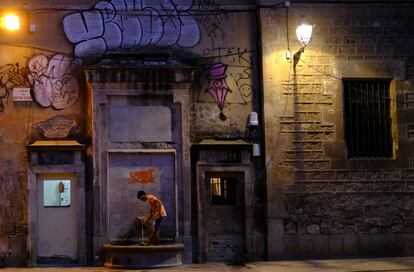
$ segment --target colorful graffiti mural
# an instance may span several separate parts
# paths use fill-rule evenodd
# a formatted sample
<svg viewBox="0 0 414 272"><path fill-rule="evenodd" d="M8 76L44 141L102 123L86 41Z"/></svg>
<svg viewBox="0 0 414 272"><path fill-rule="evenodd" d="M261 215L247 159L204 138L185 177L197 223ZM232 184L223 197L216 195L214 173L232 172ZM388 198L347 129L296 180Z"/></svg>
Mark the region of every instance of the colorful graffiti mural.
<svg viewBox="0 0 414 272"><path fill-rule="evenodd" d="M64 31L69 41L75 45L75 56L85 59L93 59L101 57L108 51L119 49L131 49L135 47L145 47L152 46L163 47L176 46L186 48L195 46L200 41L200 31L198 23L195 19L188 11L193 5L193 0L160 0L156 1L146 0L113 0L111 1L101 1L95 4L93 9L80 12L72 13L64 17L63 22Z"/></svg>
<svg viewBox="0 0 414 272"><path fill-rule="evenodd" d="M255 90L253 86L253 74L254 64L252 51L245 48L233 47L226 48L224 47L215 47L211 48L207 48L203 50L204 61L200 62L201 68L202 71L197 79L197 84L201 85L199 90L209 88L204 86L206 81L211 82L210 78L211 68L220 63L226 67L224 72L227 77L225 82L233 92L233 93L226 103L233 104L247 104L253 102ZM198 95L197 102L205 102Z"/></svg>
<svg viewBox="0 0 414 272"><path fill-rule="evenodd" d="M28 64L28 79L33 89L34 100L39 103L43 107L52 107L59 110L72 106L77 100L79 96L79 84L77 79L71 74L77 65L68 57L61 54L56 54L49 59L44 55L36 55L31 58Z"/></svg>
<svg viewBox="0 0 414 272"><path fill-rule="evenodd" d="M212 96L217 104L220 110L220 118L225 121L226 117L223 112L225 100L227 95L231 91L227 84L225 80L226 76L226 72L227 66L221 63L215 63L209 67L209 84L207 90Z"/></svg>

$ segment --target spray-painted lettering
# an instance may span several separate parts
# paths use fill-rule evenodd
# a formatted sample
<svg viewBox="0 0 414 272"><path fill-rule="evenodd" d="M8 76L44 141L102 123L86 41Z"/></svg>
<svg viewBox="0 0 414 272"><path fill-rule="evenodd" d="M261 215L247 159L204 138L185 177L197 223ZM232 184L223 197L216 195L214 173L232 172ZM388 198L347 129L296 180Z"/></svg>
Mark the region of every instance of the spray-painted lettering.
<svg viewBox="0 0 414 272"><path fill-rule="evenodd" d="M93 9L80 12L72 13L64 17L63 22L64 32L71 43L75 44L75 56L85 59L91 59L98 58L103 55L108 51L119 49L131 49L136 47L141 48L151 46L163 47L176 46L186 48L195 46L200 41L200 31L198 23L195 19L188 11L193 5L193 0L161 0L157 1L145 0L114 0L110 1L101 1L95 4Z"/></svg>
<svg viewBox="0 0 414 272"><path fill-rule="evenodd" d="M76 64L68 57L58 53L49 59L43 55L36 55L31 58L28 65L28 79L33 89L34 99L43 107L52 107L55 109L63 109L72 106L77 100L79 96L79 85L77 79L71 74L76 66Z"/></svg>
<svg viewBox="0 0 414 272"><path fill-rule="evenodd" d="M131 184L147 184L154 183L155 181L155 175L156 169L152 168L149 169L136 171L131 172L128 179L128 183Z"/></svg>

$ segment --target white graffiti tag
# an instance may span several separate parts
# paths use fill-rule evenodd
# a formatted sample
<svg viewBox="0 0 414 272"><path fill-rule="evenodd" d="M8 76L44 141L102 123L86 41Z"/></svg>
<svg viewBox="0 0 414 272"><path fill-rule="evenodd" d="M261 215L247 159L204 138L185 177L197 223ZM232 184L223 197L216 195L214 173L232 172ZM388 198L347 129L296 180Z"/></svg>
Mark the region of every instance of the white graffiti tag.
<svg viewBox="0 0 414 272"><path fill-rule="evenodd" d="M59 54L58 54L49 59L43 55L37 55L31 58L28 65L29 72L28 77L30 83L33 87L34 98L42 107L52 107L59 110L72 106L77 100L79 96L79 85L77 79L71 75L70 76L72 62L69 57Z"/></svg>
<svg viewBox="0 0 414 272"><path fill-rule="evenodd" d="M193 6L193 0L113 0L111 1L101 1L95 4L93 9L80 12L72 13L64 17L63 22L64 32L71 43L75 44L75 56L85 59L95 59L100 57L108 51L120 49L130 49L138 46L138 48L152 46L162 47L177 46L186 48L195 46L200 41L200 30L196 20L188 11Z"/></svg>

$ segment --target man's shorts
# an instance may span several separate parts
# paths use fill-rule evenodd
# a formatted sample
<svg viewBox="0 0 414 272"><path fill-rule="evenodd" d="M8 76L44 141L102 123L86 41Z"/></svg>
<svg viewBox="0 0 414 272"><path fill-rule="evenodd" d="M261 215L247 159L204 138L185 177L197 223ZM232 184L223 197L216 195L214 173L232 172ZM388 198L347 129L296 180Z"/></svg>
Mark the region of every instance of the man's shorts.
<svg viewBox="0 0 414 272"><path fill-rule="evenodd" d="M162 224L162 220L163 221L165 217L161 217L159 218L154 220L154 231L159 232Z"/></svg>

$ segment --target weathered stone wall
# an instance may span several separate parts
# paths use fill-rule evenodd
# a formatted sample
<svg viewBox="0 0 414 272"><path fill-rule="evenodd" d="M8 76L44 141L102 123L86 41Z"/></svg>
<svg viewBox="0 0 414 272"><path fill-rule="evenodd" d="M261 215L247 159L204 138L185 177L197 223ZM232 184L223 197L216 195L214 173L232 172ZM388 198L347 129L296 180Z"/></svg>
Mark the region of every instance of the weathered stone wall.
<svg viewBox="0 0 414 272"><path fill-rule="evenodd" d="M0 219L0 265L27 265L29 257L27 251L28 211L27 164L29 155L25 146L37 140L44 140L53 139L57 140L70 139L85 143L85 126L86 115L84 99L85 95L81 90L83 83L81 70L71 57L71 46L66 41L59 27L63 12L51 12L46 10L30 13L31 20L37 27L37 32L29 33L25 27L20 33L11 33L1 30L0 39L0 169ZM33 102L13 102L13 91L14 87L31 87ZM0 6L8 5L10 9L14 7L21 8L20 3L4 1ZM31 8L46 8L39 2Z"/></svg>
<svg viewBox="0 0 414 272"><path fill-rule="evenodd" d="M13 87L28 87L33 86L29 81L30 75L42 76L40 71L28 71L28 63L39 56L46 61L42 67L51 67L51 60L55 54L47 53L32 49L1 45L0 50L0 149L0 188L1 192L0 203L0 264L11 265L25 265L28 257L26 248L27 240L27 210L28 206L27 197L27 164L29 156L25 146L37 140L52 140L72 139L85 142L85 121L86 117L83 113L84 102L84 95L77 90L77 97L69 107L64 106L61 110L54 108L50 105L41 106L34 101L30 102L13 101ZM49 80L54 76L50 74L44 77L45 86L49 84L54 85L48 91L52 90L65 92L65 79ZM82 78L79 73L71 77L77 84L82 85ZM58 65L64 62L58 61L54 63Z"/></svg>
<svg viewBox="0 0 414 272"><path fill-rule="evenodd" d="M159 54L168 54L196 70L191 92L191 142L196 143L206 138L228 138L247 139L246 120L250 111L260 112L260 88L257 70L259 64L256 40L256 25L255 11L242 8L253 1L239 1L233 9L231 1L174 1L170 0L156 1L99 1L95 0L81 1L71 0L53 1L42 0L38 1L1 1L0 7L20 8L24 10L24 23L35 24L35 32L28 31L28 24L19 32L10 34L0 29L0 181L1 196L0 201L0 264L23 265L27 262L26 240L27 236L27 168L28 156L25 146L37 140L71 139L87 145L86 178L87 209L89 258L92 259L93 207L93 178L91 141L90 98L83 80L83 68L99 61L106 53L130 53L151 56ZM222 79L229 88L222 110L227 119L220 118L220 108L207 90L214 77ZM32 102L13 102L11 90L15 87L31 87ZM263 219L263 193L257 199L262 203L254 208L259 211L254 215ZM255 185L263 192L262 181L258 179ZM263 234L264 226L263 221L257 226ZM221 65L222 71L213 70L214 65ZM255 160L256 167L260 168L261 160ZM261 142L258 137L247 140ZM186 153L184 158L189 160L190 154ZM219 12L222 8L229 11ZM182 181L187 185L191 181Z"/></svg>
<svg viewBox="0 0 414 272"><path fill-rule="evenodd" d="M257 24L254 11L248 12L219 13L215 15L208 14L211 10L223 8L218 1L211 7L200 5L207 12L200 17L201 22L200 27L203 39L201 43L193 50L198 56L195 62L196 70L192 93L192 127L191 131L192 141L198 142L202 139L221 138L246 138L247 118L250 111L260 111L260 86L258 82L257 68L259 64L257 56L256 34ZM224 80L228 90L223 109L226 120L220 119L220 109L207 89L220 79ZM220 69L215 68L218 64L222 65L222 75L217 77ZM239 32L243 29L243 35Z"/></svg>
<svg viewBox="0 0 414 272"><path fill-rule="evenodd" d="M413 7L406 5L394 6L335 4L318 5L314 4L303 5L295 4L289 10L288 26L286 26L286 9L261 9L264 81L266 145L268 209L268 255L270 259L292 257L311 257L412 254L412 233L414 181L411 169L413 152L410 136L410 128L413 120L409 98L413 94L412 81L414 79L412 37L414 30L409 23L412 19ZM393 124L398 136L393 139L397 147L395 159L348 159L344 137L343 102L341 81L343 77L354 78L361 77L394 79L391 89L396 94L392 101L396 107L397 122ZM296 40L295 29L299 23L301 15L306 15L306 19L315 25L313 36L296 66L286 60L285 55L289 44L293 55L301 46Z"/></svg>
<svg viewBox="0 0 414 272"><path fill-rule="evenodd" d="M298 171L302 176L295 180L294 184L287 187L286 194L286 208L290 215L289 219L285 220L285 234L335 234L358 233L412 233L414 229L412 225L414 203L411 198L414 191L414 185L412 181L414 170L347 170L325 171Z"/></svg>

